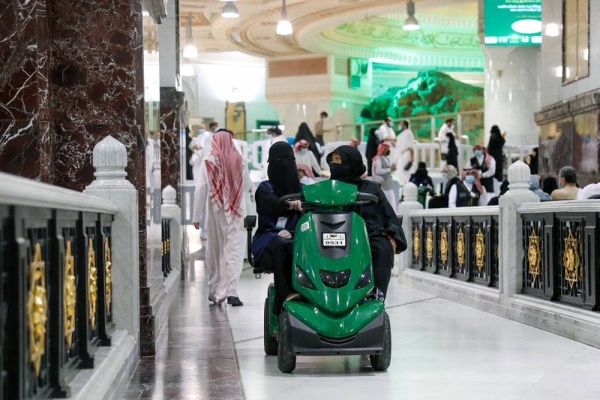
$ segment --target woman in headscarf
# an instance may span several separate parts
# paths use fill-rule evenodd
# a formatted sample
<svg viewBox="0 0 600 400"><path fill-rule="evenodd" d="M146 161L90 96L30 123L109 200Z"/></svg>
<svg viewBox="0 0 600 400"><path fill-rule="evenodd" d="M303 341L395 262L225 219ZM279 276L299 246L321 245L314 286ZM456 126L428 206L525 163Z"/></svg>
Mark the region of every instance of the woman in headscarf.
<svg viewBox="0 0 600 400"><path fill-rule="evenodd" d="M396 214L397 211L397 201L395 193L394 195L392 174L396 169L396 165L392 164L389 156L391 151L388 143L381 143L379 146L377 155L373 159L374 164L373 169L373 175L379 177L378 183L380 183L381 188L393 209Z"/></svg>
<svg viewBox="0 0 600 400"><path fill-rule="evenodd" d="M361 179L366 169L364 165L359 151L351 146L345 145L339 147L326 157L331 170L331 179L337 180L357 186L359 192L374 194L378 199L378 203L365 206L355 206L354 211L364 219L369 239L373 263L373 268L375 287L380 290L383 297L386 297L394 261L394 254L398 254L405 250L407 246L405 237L399 220L380 187L374 182Z"/></svg>
<svg viewBox="0 0 600 400"><path fill-rule="evenodd" d="M308 150L314 155L319 165L321 158L323 149L318 146L315 138L313 134L307 124L303 122L299 125L298 131L295 138L295 144L301 141L301 140L305 140L308 144Z"/></svg>
<svg viewBox="0 0 600 400"><path fill-rule="evenodd" d="M459 167L458 158L459 153L454 134L451 132L446 133L448 148L448 152L446 155L446 165L452 165L458 170Z"/></svg>
<svg viewBox="0 0 600 400"><path fill-rule="evenodd" d="M373 158L377 155L378 149L380 142L376 134L377 130L376 128L372 128L369 133L369 135L366 146L366 150L365 154L367 161L367 172L368 176L372 176L372 172Z"/></svg>
<svg viewBox="0 0 600 400"><path fill-rule="evenodd" d="M280 197L302 191L293 150L287 143L277 142L269 150L267 175L268 173L268 180L261 183L257 189L255 195L258 218L258 227L252 242L252 254L256 265L266 271L274 273L275 293L274 310L280 311L284 301L295 294L292 284L293 235L302 210L301 201L291 201L286 204L279 201Z"/></svg>
<svg viewBox="0 0 600 400"><path fill-rule="evenodd" d="M302 164L307 165L313 169L315 176L321 176L322 172L321 168L317 159L313 153L309 151L310 144L304 139L295 143L294 148L295 152L296 164L298 165Z"/></svg>
<svg viewBox="0 0 600 400"><path fill-rule="evenodd" d="M453 165L447 164L442 171L443 176L447 181L444 187L444 192L439 196L434 197L430 199L428 208L432 209L437 208L447 208L448 206L449 193L453 186L460 183L460 179L458 175L458 171L456 169Z"/></svg>
<svg viewBox="0 0 600 400"><path fill-rule="evenodd" d="M244 191L251 192L252 186L248 169L243 158L235 148L233 143L232 134L227 131L223 130L214 135L210 154L203 161L199 181L195 188L194 211L193 219L195 228L199 229L202 210L207 210L208 239L205 264L208 272L209 300L216 304L221 304L226 298L229 305L236 306L242 306L237 291L237 285L243 268L244 248L238 244L244 241L245 234L243 219L246 214L246 206L244 200Z"/></svg>
<svg viewBox="0 0 600 400"><path fill-rule="evenodd" d="M479 180L479 175L477 170L467 167L463 170L462 177L462 181L457 184L452 186L449 193L449 208L480 206L486 206L488 202L485 189Z"/></svg>
<svg viewBox="0 0 600 400"><path fill-rule="evenodd" d="M502 134L499 127L497 125L493 125L490 131L490 136L487 149L488 154L495 160L496 164L496 169L495 173L493 177L494 181L494 192L498 194L500 185L503 179L503 167L504 163L503 158L503 148L505 144L505 139L506 133Z"/></svg>
<svg viewBox="0 0 600 400"><path fill-rule="evenodd" d="M525 162L530 168L531 175L538 175L539 172L538 155L539 148L537 147L532 150L532 153L525 158Z"/></svg>
<svg viewBox="0 0 600 400"><path fill-rule="evenodd" d="M430 188L428 189L433 189L433 182L431 178L428 174L427 166L425 162L419 162L417 169L414 174L411 175L410 181L418 187L423 186Z"/></svg>

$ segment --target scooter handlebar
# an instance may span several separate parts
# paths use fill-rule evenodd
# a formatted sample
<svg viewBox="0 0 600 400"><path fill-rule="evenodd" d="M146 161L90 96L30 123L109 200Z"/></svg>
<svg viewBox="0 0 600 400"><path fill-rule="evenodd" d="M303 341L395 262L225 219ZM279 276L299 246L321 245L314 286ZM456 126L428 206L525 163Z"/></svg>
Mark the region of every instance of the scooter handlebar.
<svg viewBox="0 0 600 400"><path fill-rule="evenodd" d="M280 202L284 202L296 200L303 200L303 194L301 193L293 193L280 197L279 200Z"/></svg>
<svg viewBox="0 0 600 400"><path fill-rule="evenodd" d="M375 195L369 193L365 193L359 192L357 196L357 200L356 205L362 206L363 205L377 204L378 202L378 197Z"/></svg>

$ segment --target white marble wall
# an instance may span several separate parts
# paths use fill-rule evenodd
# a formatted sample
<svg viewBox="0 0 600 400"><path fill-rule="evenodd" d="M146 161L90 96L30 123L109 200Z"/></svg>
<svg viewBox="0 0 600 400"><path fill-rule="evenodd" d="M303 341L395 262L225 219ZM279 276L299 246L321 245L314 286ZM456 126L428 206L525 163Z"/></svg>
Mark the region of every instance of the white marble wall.
<svg viewBox="0 0 600 400"><path fill-rule="evenodd" d="M541 98L541 106L545 107L591 90L600 88L600 0L590 0L590 49L589 54L590 60L590 76L573 83L563 86L561 76L556 71L562 67L562 30L559 36L550 36L544 35L541 50L541 65L540 76L543 83L540 88ZM552 23L562 26L562 0L546 0L542 1L543 9L543 29L545 33L547 25Z"/></svg>
<svg viewBox="0 0 600 400"><path fill-rule="evenodd" d="M540 47L486 47L485 98L485 126L486 138L489 137L489 131L493 125L498 125L501 130L508 132L507 143L513 145L529 145L538 143L539 130L534 120L534 113L540 110L539 72L540 68Z"/></svg>

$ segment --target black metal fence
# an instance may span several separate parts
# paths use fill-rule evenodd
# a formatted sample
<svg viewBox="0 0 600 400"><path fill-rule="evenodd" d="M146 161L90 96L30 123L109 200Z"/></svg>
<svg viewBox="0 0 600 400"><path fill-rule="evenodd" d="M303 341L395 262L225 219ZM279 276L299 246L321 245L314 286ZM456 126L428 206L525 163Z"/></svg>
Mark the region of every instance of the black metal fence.
<svg viewBox="0 0 600 400"><path fill-rule="evenodd" d="M21 399L69 397L68 383L79 369L94 368L94 354L100 346L110 346L110 334L114 329L112 311L111 215L98 213L0 205L0 398L5 399Z"/></svg>
<svg viewBox="0 0 600 400"><path fill-rule="evenodd" d="M162 257L162 269L164 277L167 277L170 273L172 271L170 259L171 253L171 246L170 223L170 219L162 218L162 249L161 253Z"/></svg>
<svg viewBox="0 0 600 400"><path fill-rule="evenodd" d="M498 283L499 232L497 215L436 216L428 216L411 217L413 245L412 252L412 268L486 286L497 287Z"/></svg>
<svg viewBox="0 0 600 400"><path fill-rule="evenodd" d="M523 293L548 300L557 301L596 311L600 309L598 290L600 289L600 277L599 273L600 249L598 242L600 235L599 213L551 212L547 213L539 213L521 214L523 229L523 258L522 262L523 284Z"/></svg>

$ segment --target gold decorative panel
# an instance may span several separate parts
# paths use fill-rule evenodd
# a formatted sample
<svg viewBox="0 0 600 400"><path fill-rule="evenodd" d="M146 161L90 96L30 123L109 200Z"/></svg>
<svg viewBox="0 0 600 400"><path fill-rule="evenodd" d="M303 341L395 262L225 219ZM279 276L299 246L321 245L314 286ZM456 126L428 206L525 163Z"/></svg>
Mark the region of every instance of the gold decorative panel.
<svg viewBox="0 0 600 400"><path fill-rule="evenodd" d="M429 227L427 232L426 241L426 254L428 262L431 262L433 257L433 233L431 227Z"/></svg>
<svg viewBox="0 0 600 400"><path fill-rule="evenodd" d="M71 348L73 341L73 336L75 329L76 313L75 315L76 303L76 280L74 272L75 270L74 258L72 254L72 241L66 241L66 253L64 259L64 334L67 347L69 349Z"/></svg>
<svg viewBox="0 0 600 400"><path fill-rule="evenodd" d="M465 262L465 249L466 251L465 242L465 236L462 228L458 231L457 238L457 242L456 246L457 256L457 260L461 268L464 266Z"/></svg>
<svg viewBox="0 0 600 400"><path fill-rule="evenodd" d="M440 258L442 262L443 265L447 265L448 257L448 236L447 231L444 227L441 234L440 247Z"/></svg>
<svg viewBox="0 0 600 400"><path fill-rule="evenodd" d="M105 272L106 308L106 312L107 316L111 316L112 292L112 274L111 251L108 237L106 237L104 242L105 262Z"/></svg>
<svg viewBox="0 0 600 400"><path fill-rule="evenodd" d="M91 328L94 329L96 326L97 296L98 295L97 282L97 272L95 254L93 243L93 241L90 237L88 247L88 289L89 311L89 320Z"/></svg>
<svg viewBox="0 0 600 400"><path fill-rule="evenodd" d="M569 231L569 235L567 239L565 239L565 247L564 251L563 260L565 271L565 278L569 283L571 290L579 279L580 275L580 266L581 266L579 254L579 249L580 245L578 240L574 237L572 231Z"/></svg>
<svg viewBox="0 0 600 400"><path fill-rule="evenodd" d="M419 259L420 251L420 234L418 226L416 226L413 233L413 254L415 259Z"/></svg>
<svg viewBox="0 0 600 400"><path fill-rule="evenodd" d="M482 272L485 265L485 237L480 228L476 236L475 254L476 258L476 265L480 274Z"/></svg>
<svg viewBox="0 0 600 400"><path fill-rule="evenodd" d="M528 255L529 269L529 273L532 277L534 282L536 281L541 273L541 257L542 259L541 250L541 242L540 238L537 234L537 230L534 230L529 237Z"/></svg>
<svg viewBox="0 0 600 400"><path fill-rule="evenodd" d="M42 258L42 249L40 244L36 243L34 249L34 259L29 266L29 291L27 305L27 310L29 337L29 354L36 378L39 377L40 373L42 357L45 353L47 314L48 305L46 293L45 272L45 263Z"/></svg>

